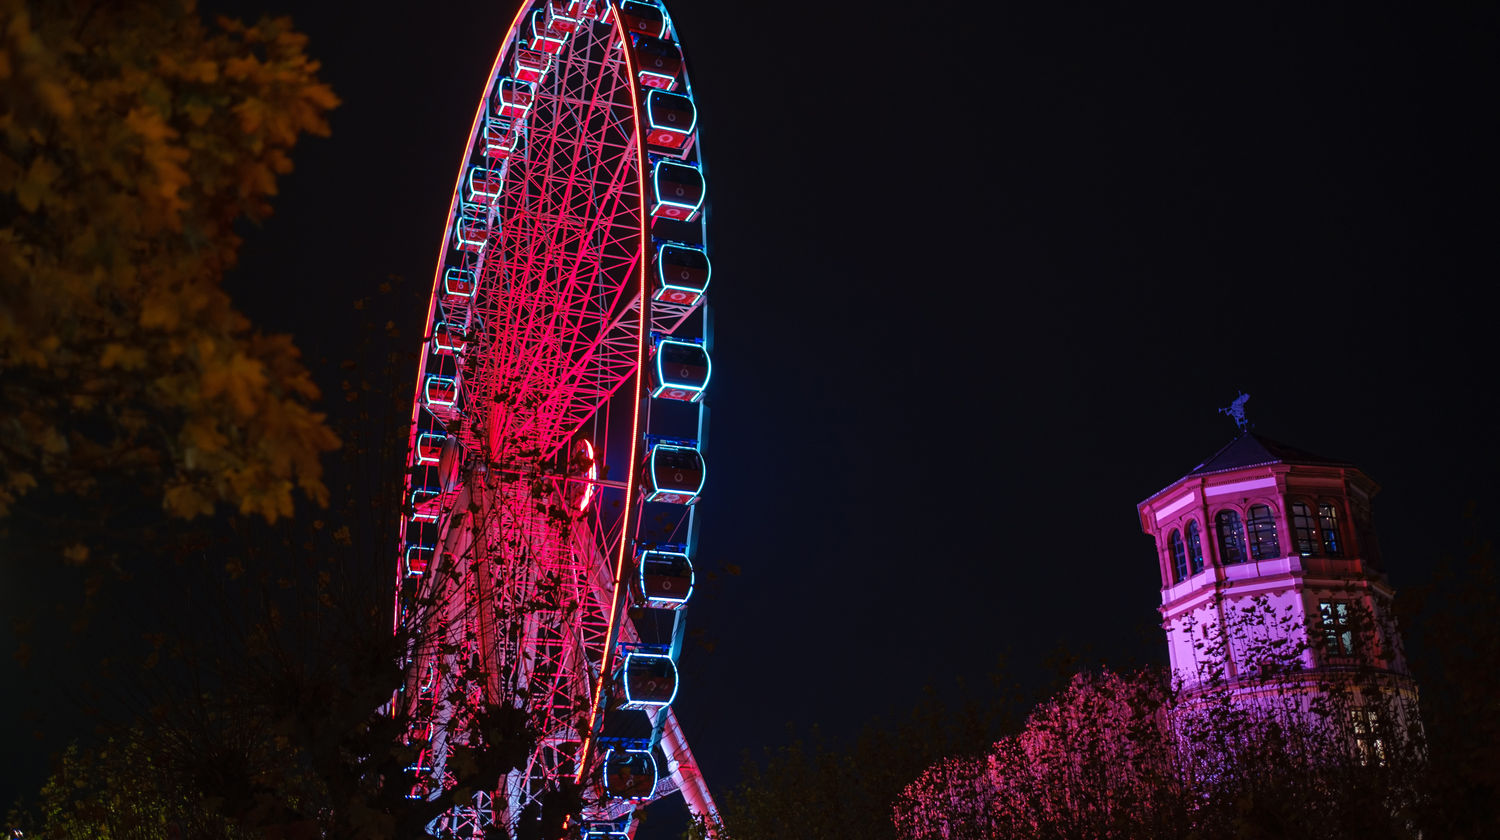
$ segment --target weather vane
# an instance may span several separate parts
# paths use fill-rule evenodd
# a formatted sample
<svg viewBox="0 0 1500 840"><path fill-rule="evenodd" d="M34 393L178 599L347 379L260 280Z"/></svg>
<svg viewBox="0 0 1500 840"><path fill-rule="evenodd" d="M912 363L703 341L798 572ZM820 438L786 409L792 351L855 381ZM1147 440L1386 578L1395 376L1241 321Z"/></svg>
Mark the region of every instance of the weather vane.
<svg viewBox="0 0 1500 840"><path fill-rule="evenodd" d="M1239 431L1244 432L1250 427L1245 411L1245 405L1250 399L1250 394L1241 391L1229 406L1219 408L1219 413L1231 416L1234 420Z"/></svg>

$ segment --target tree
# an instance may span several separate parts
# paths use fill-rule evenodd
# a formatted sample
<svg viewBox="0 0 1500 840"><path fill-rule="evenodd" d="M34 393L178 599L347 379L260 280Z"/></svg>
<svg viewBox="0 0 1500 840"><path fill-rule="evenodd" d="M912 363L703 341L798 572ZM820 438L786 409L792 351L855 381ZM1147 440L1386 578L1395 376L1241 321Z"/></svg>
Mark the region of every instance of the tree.
<svg viewBox="0 0 1500 840"><path fill-rule="evenodd" d="M1037 707L1018 734L999 740L985 755L949 757L932 766L902 792L896 803L896 825L900 837L940 837L959 840L999 837L1156 837L1163 812L1162 775L1169 765L1170 740L1159 720L1165 697L1163 682L1148 678L1124 678L1105 670L1096 675L1078 674L1058 697Z"/></svg>
<svg viewBox="0 0 1500 840"><path fill-rule="evenodd" d="M181 519L209 513L221 502L269 521L292 514L294 488L318 503L327 503L319 456L339 443L312 405L319 393L288 336L260 334L233 306L219 283L241 244L236 224L266 218L278 176L291 171L290 151L301 134L328 134L324 114L339 103L304 52L306 40L284 19L203 25L191 0L152 0L134 3L0 1L0 197L6 225L0 229L0 517L31 492L85 499L105 527L120 527L119 513L143 498ZM69 556L82 561L89 547L75 544Z"/></svg>
<svg viewBox="0 0 1500 840"><path fill-rule="evenodd" d="M1301 700L1287 694L1247 710L1242 696L1229 703L1219 696L1189 708L1174 705L1164 677L1150 670L1123 677L1107 671L1079 675L1063 694L1036 709L1020 732L1001 740L982 756L949 758L935 764L909 785L895 802L894 817L899 836L913 840L978 840L982 838L1187 838L1209 836L1340 838L1417 838L1413 774L1420 766L1420 748L1396 735L1338 725L1352 710L1370 711L1334 697L1324 711L1329 717L1308 716ZM1376 737L1365 751L1356 747L1360 736Z"/></svg>
<svg viewBox="0 0 1500 840"><path fill-rule="evenodd" d="M1419 781L1429 764L1408 680L1380 669L1349 668L1327 673L1301 670L1308 638L1291 608L1277 609L1264 597L1226 617L1226 628L1202 634L1198 681L1172 686L1163 674L1149 669L1124 678L1107 671L1078 674L1063 693L1036 708L1018 733L998 741L983 756L948 758L930 767L895 800L894 817L900 836L909 840L977 840L981 838L1285 837L1412 838L1420 836L1422 804ZM1232 644L1241 670L1232 679L1221 665ZM1361 649L1373 650L1376 628L1354 621L1365 628Z"/></svg>

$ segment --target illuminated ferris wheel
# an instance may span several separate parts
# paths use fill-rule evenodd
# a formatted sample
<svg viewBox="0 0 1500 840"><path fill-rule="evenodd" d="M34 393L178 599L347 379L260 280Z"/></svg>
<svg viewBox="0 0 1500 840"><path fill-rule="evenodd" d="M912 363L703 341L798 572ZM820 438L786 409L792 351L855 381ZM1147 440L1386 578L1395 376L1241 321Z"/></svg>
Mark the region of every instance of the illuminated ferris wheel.
<svg viewBox="0 0 1500 840"><path fill-rule="evenodd" d="M702 446L711 338L704 299L710 276L703 215L705 191L694 99L671 18L661 4L631 0L536 0L523 4L501 45L470 132L449 211L429 309L412 419L394 622L414 636L405 686L391 705L418 756L409 769L412 797L437 801L456 785L455 758L463 748L500 746L471 710L507 711L525 745L496 784L428 825L437 836L478 837L498 827L511 837L530 835L558 801L583 819L565 827L574 838L622 838L632 833L635 808L678 791L696 816L713 818L714 806L674 714L685 611L693 590L696 532L693 510L706 477Z"/></svg>

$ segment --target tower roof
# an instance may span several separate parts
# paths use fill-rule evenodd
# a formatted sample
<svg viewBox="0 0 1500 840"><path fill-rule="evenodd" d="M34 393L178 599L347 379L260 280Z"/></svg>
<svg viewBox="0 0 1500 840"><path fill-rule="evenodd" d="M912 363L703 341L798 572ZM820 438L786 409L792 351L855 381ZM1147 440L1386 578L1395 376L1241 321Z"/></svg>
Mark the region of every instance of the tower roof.
<svg viewBox="0 0 1500 840"><path fill-rule="evenodd" d="M1228 470L1278 463L1313 465L1352 466L1346 462L1327 458L1274 441L1252 432L1244 432L1196 467L1184 477L1208 474Z"/></svg>

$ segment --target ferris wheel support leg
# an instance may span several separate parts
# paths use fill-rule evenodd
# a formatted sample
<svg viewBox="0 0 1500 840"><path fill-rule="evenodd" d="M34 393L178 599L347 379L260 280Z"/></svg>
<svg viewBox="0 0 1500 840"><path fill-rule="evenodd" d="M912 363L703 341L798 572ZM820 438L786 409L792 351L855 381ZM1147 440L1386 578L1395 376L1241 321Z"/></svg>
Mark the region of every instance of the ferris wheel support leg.
<svg viewBox="0 0 1500 840"><path fill-rule="evenodd" d="M693 818L702 819L709 838L716 837L718 813L708 788L673 710L668 706L664 712L661 743L673 779L681 793Z"/></svg>

